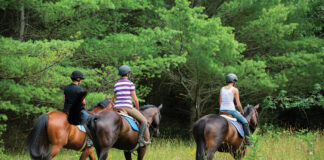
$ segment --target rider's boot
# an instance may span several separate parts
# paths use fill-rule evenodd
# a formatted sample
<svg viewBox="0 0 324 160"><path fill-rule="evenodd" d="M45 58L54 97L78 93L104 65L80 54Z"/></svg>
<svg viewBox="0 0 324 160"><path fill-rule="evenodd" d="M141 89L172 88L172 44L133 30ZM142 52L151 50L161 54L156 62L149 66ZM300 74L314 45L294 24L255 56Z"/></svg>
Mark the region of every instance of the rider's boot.
<svg viewBox="0 0 324 160"><path fill-rule="evenodd" d="M140 147L142 147L146 145L150 144L152 143L148 140L149 141L144 141L144 134L147 128L147 124L146 123L142 123L140 129L139 133L139 137L138 142Z"/></svg>
<svg viewBox="0 0 324 160"><path fill-rule="evenodd" d="M252 145L252 141L250 139L250 133L248 124L243 124L243 128L245 136L244 138L247 145L250 146Z"/></svg>
<svg viewBox="0 0 324 160"><path fill-rule="evenodd" d="M90 133L86 133L86 146L89 147L93 146L93 142L89 136L88 134Z"/></svg>

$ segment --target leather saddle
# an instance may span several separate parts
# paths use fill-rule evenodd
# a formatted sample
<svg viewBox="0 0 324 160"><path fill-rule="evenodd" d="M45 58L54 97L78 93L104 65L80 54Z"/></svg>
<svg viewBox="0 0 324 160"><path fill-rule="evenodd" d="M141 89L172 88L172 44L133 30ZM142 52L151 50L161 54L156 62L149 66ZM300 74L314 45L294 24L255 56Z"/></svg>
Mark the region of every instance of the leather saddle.
<svg viewBox="0 0 324 160"><path fill-rule="evenodd" d="M220 115L224 115L229 117L232 118L234 117L230 114L226 112L220 112Z"/></svg>

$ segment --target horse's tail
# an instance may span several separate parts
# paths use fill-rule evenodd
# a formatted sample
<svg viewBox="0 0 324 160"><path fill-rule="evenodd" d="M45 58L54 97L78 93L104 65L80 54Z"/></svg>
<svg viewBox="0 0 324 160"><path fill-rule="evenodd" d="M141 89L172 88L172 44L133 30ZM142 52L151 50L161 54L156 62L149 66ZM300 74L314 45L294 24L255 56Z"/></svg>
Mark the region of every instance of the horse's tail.
<svg viewBox="0 0 324 160"><path fill-rule="evenodd" d="M47 159L47 158L49 154L49 142L47 132L47 128L49 116L48 114L41 114L43 115L39 116L34 127L31 132L28 136L27 141L27 147L31 157L33 158L31 159Z"/></svg>
<svg viewBox="0 0 324 160"><path fill-rule="evenodd" d="M88 123L87 121L87 126L90 131L90 135L93 141L95 137L96 139L96 133L95 135L96 127L97 114L95 114L90 117L89 118Z"/></svg>
<svg viewBox="0 0 324 160"><path fill-rule="evenodd" d="M193 132L197 147L196 150L196 160L204 160L206 154L206 149L205 138L204 133L206 125L206 121L205 119L201 119L195 124L193 128Z"/></svg>

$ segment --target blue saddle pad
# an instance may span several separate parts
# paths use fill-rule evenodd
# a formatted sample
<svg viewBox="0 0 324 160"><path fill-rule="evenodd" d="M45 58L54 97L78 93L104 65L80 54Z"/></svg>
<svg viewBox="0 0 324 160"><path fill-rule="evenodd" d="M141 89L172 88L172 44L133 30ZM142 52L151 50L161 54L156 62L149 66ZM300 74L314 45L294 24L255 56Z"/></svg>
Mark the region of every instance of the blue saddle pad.
<svg viewBox="0 0 324 160"><path fill-rule="evenodd" d="M85 125L77 125L78 129L83 132L86 132L86 130L84 126Z"/></svg>
<svg viewBox="0 0 324 160"><path fill-rule="evenodd" d="M241 123L240 123L236 121L229 120L236 128L239 133L243 138L244 136L244 131Z"/></svg>
<svg viewBox="0 0 324 160"><path fill-rule="evenodd" d="M124 117L126 119L132 128L134 130L139 132L139 128L137 124L133 118L128 116L124 115L121 114L123 118Z"/></svg>

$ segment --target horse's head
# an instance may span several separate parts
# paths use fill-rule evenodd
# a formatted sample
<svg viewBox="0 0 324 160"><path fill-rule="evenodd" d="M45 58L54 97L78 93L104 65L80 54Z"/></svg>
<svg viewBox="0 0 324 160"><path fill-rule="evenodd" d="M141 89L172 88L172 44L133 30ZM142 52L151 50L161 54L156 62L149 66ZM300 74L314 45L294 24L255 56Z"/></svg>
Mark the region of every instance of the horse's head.
<svg viewBox="0 0 324 160"><path fill-rule="evenodd" d="M162 104L158 107L157 107L153 105L145 105L142 107L141 108L141 113L147 118L150 128L151 131L149 132L152 132L154 137L158 137L160 133L159 131L159 127L160 123L162 117L160 111L162 109L163 105Z"/></svg>
<svg viewBox="0 0 324 160"><path fill-rule="evenodd" d="M244 108L244 116L247 120L248 121L251 132L252 133L256 130L258 119L258 114L257 109L259 108L259 104L255 106L249 105Z"/></svg>

